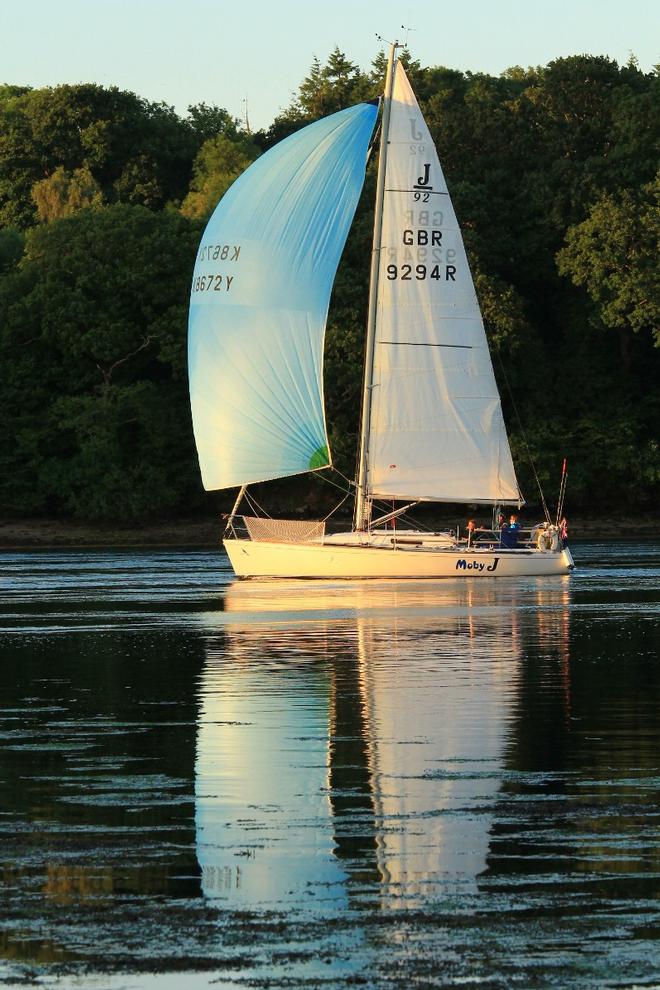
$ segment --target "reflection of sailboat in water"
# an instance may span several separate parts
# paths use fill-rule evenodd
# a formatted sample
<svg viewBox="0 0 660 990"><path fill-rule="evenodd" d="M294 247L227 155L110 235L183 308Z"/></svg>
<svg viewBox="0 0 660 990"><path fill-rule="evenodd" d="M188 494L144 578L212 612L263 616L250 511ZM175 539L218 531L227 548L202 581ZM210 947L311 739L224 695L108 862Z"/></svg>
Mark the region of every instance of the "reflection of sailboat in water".
<svg viewBox="0 0 660 990"><path fill-rule="evenodd" d="M445 893L469 892L486 866L491 816L501 782L502 760L518 676L520 641L511 631L517 614L509 595L521 594L520 586L489 592L487 585L457 585L440 591L422 583L302 584L232 586L227 593L221 627L210 637L202 682L196 772L196 815L198 852L206 896L229 896L243 902L269 904L312 897L319 908L360 896L391 906L416 905Z"/></svg>

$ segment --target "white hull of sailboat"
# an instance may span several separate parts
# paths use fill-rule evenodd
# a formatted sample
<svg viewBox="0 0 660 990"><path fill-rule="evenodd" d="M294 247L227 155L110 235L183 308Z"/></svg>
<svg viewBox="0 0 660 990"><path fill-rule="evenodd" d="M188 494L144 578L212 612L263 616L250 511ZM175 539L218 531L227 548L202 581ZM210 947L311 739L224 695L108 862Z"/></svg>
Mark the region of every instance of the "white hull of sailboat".
<svg viewBox="0 0 660 990"><path fill-rule="evenodd" d="M310 578L315 579L338 578L392 578L401 579L440 578L481 578L565 575L575 567L570 550L542 551L534 549L490 550L432 547L399 547L393 548L329 544L282 543L229 539L224 545L235 573L240 578Z"/></svg>

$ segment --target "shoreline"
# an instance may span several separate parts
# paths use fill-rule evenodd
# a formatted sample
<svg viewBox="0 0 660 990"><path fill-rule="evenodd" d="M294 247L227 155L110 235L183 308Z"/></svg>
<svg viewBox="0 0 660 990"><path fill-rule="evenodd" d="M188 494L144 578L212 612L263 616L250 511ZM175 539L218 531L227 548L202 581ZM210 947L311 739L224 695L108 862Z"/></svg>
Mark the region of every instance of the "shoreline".
<svg viewBox="0 0 660 990"><path fill-rule="evenodd" d="M0 521L0 550L125 548L154 547L216 547L220 545L222 525L218 518L188 519L127 527L95 525L58 520L32 519ZM575 517L570 520L570 540L646 538L660 539L660 513L646 513L631 521L612 516L586 517ZM453 515L442 518L436 516L430 524L438 529L455 528L457 523L463 527L466 522Z"/></svg>

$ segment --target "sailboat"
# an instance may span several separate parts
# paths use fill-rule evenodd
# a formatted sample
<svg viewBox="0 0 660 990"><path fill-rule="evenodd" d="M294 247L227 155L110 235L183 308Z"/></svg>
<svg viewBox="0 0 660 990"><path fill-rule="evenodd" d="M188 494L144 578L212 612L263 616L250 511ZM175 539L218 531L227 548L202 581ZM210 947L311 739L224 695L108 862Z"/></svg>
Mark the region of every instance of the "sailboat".
<svg viewBox="0 0 660 990"><path fill-rule="evenodd" d="M569 549L561 547L550 518L527 541L507 547L496 530L474 544L454 534L388 527L394 519L421 501L519 507L524 503L516 478L482 319L461 235L434 144L394 45L390 49L382 113L354 522L350 532L328 534L324 523L237 515L249 485L331 467L323 397L323 342L333 281L363 185L379 101L360 103L306 126L267 151L240 176L218 204L203 234L193 274L189 322L189 379L194 432L205 490L240 488L225 531L224 546L237 577L322 578L421 578L567 574L574 566ZM377 500L405 505L374 519Z"/></svg>

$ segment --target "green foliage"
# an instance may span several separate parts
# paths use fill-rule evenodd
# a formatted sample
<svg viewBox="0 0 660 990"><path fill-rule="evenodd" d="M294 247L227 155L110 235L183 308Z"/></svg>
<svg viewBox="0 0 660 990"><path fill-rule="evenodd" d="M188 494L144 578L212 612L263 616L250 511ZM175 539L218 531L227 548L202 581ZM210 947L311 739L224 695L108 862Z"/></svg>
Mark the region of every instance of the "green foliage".
<svg viewBox="0 0 660 990"><path fill-rule="evenodd" d="M200 145L205 142L221 135L225 136L233 140L239 137L238 123L225 109L200 103L189 107L186 121L194 132Z"/></svg>
<svg viewBox="0 0 660 990"><path fill-rule="evenodd" d="M314 119L330 114L371 96L370 80L336 47L329 57L326 65L322 67L317 59L314 60L309 76L302 82L299 89L298 104L300 109L307 118Z"/></svg>
<svg viewBox="0 0 660 990"><path fill-rule="evenodd" d="M376 97L380 92L372 77L361 71L336 47L323 67L316 57L308 75L300 85L298 95L289 109L275 119L264 138L264 147L269 147L309 122L338 111L358 102Z"/></svg>
<svg viewBox="0 0 660 990"><path fill-rule="evenodd" d="M604 327L653 333L656 345L660 347L660 274L658 268L660 241L660 171L653 182L643 186L635 193L624 190L617 196L604 195L594 203L586 220L567 231L566 246L556 255L560 273L570 277L574 284L585 287L596 306L599 320Z"/></svg>
<svg viewBox="0 0 660 990"><path fill-rule="evenodd" d="M38 220L46 222L68 216L86 207L102 205L102 195L99 185L94 179L88 167L84 167L68 173L62 166L58 168L48 178L34 184L31 194L37 209Z"/></svg>
<svg viewBox="0 0 660 990"><path fill-rule="evenodd" d="M387 57L380 51L367 73L336 48L324 64L315 59L294 100L266 131L250 136L226 110L199 103L182 120L166 105L148 103L132 93L85 84L42 89L0 85L0 466L0 508L7 513L53 514L112 521L183 512L203 503L191 433L186 383L186 325L191 269L203 222L232 181L264 150L311 120L381 93ZM550 498L564 456L569 456L570 503L597 508L623 503L655 504L660 480L660 396L660 292L657 272L660 75L642 73L633 59L623 68L608 58L579 55L528 70L515 66L498 78L437 67L423 68L405 52L404 60L436 144L465 238L524 492L532 502L538 496L528 453ZM326 338L325 390L333 460L347 476L353 474L359 416L375 170L373 160L333 291Z"/></svg>
<svg viewBox="0 0 660 990"><path fill-rule="evenodd" d="M26 239L25 253L19 269L0 281L0 328L4 370L0 409L6 437L0 482L5 508L15 512L55 511L91 519L133 519L186 504L195 491L194 457L185 379L186 299L200 228L173 212L152 213L144 208L119 205L102 209L89 209L30 231Z"/></svg>
<svg viewBox="0 0 660 990"><path fill-rule="evenodd" d="M239 142L221 134L205 142L195 160L190 190L183 202L181 212L187 217L204 219L209 217L220 199L235 180L244 171L258 155L258 148L246 142Z"/></svg>
<svg viewBox="0 0 660 990"><path fill-rule="evenodd" d="M16 225L23 229L33 224L36 218L32 192L34 185L48 179L60 168L67 176L83 169L92 176L106 202L124 201L160 209L170 200L183 198L187 190L193 157L206 136L202 124L209 130L211 111L204 115L200 109L192 119L183 122L167 105L149 103L132 93L90 84L78 84L33 90L5 87L0 103L0 225Z"/></svg>
<svg viewBox="0 0 660 990"><path fill-rule="evenodd" d="M141 380L132 384L104 386L93 394L58 397L48 410L48 427L57 449L55 456L45 450L39 465L39 483L50 505L57 505L65 514L84 519L133 521L166 514L185 505L184 495L195 504L194 490L182 481L181 473L192 479L195 467L189 431L181 427L188 422L180 392L172 383Z"/></svg>
<svg viewBox="0 0 660 990"><path fill-rule="evenodd" d="M24 243L24 237L18 229L9 227L0 230L0 275L16 267L23 253Z"/></svg>

